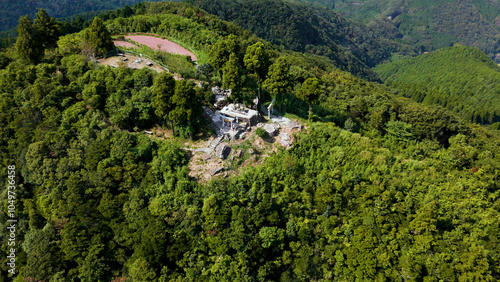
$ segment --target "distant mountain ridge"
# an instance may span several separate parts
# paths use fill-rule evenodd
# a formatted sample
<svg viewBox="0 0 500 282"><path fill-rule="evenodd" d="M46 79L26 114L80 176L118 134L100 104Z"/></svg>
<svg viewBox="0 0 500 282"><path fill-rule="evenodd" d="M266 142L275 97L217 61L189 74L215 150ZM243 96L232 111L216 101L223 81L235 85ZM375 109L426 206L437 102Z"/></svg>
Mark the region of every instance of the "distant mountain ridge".
<svg viewBox="0 0 500 282"><path fill-rule="evenodd" d="M500 43L500 1L494 0L443 0L437 1L417 0L299 0L303 2L309 2L325 6L343 14L346 18L363 21L378 30L381 35L391 39L400 39L406 43L410 43L424 51L428 51L450 46L456 43L471 46L477 47L494 59L500 62Z"/></svg>
<svg viewBox="0 0 500 282"><path fill-rule="evenodd" d="M33 1L21 0L2 0L0 3L0 31L4 31L16 27L19 21L19 17L28 15L33 19L35 14L41 8L45 9L50 16L58 18L68 17L77 14L93 11L111 10L121 8L125 5L133 5L137 3L143 2L146 0L110 0L106 1L102 0L83 0L79 1L71 0L51 0L43 1L37 0ZM156 2L160 0L147 0L151 2Z"/></svg>
<svg viewBox="0 0 500 282"><path fill-rule="evenodd" d="M477 48L462 46L455 46L442 49L416 57L378 66L376 70L382 79L389 85L401 90L401 94L414 100L426 104L437 104L458 113L466 120L482 124L489 124L500 122L500 68L485 54Z"/></svg>
<svg viewBox="0 0 500 282"><path fill-rule="evenodd" d="M412 48L390 40L382 39L376 36L374 31L363 25L359 25L345 20L334 11L316 6L303 4L296 1L252 0L215 0L211 1L199 0L193 3L210 13L219 16L222 20L232 21L274 44L279 45L291 50L326 56L335 61L337 66L356 75L372 80L377 79L370 68L390 58L393 53L414 54Z"/></svg>

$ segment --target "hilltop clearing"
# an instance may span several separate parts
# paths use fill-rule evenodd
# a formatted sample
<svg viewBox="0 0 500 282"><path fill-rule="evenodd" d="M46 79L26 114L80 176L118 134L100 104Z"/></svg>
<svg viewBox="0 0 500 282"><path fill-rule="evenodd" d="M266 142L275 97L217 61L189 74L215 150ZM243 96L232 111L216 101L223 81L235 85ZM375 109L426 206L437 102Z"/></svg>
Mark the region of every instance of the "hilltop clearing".
<svg viewBox="0 0 500 282"><path fill-rule="evenodd" d="M484 128L468 122L440 106L420 104L408 98L395 96L400 90L365 80L335 67L335 62L324 56L290 51L259 38L250 32L186 3L160 2L135 6L133 15L123 17L112 11L106 21L97 16L82 32L57 37L57 24L47 15L43 24L22 17L16 46L0 52L0 176L1 198L0 223L16 220L15 251L7 244L0 244L0 281L350 281L500 281L500 138ZM141 47L131 50L152 57L181 59L187 70L178 81L169 73L145 68L109 67L94 62L115 50L112 35L133 32L155 33L193 48L200 64L197 70L187 57ZM14 252L17 272L9 274L11 258ZM258 125L258 110L271 119Z"/></svg>
<svg viewBox="0 0 500 282"><path fill-rule="evenodd" d="M134 48L138 48L138 46L132 43L125 41L114 40L113 42L115 46L119 47Z"/></svg>
<svg viewBox="0 0 500 282"><path fill-rule="evenodd" d="M126 35L125 38L146 46L154 50L177 54L181 55L185 55L190 57L193 62L197 60L196 56L185 48L173 42L166 39L151 36L139 35Z"/></svg>

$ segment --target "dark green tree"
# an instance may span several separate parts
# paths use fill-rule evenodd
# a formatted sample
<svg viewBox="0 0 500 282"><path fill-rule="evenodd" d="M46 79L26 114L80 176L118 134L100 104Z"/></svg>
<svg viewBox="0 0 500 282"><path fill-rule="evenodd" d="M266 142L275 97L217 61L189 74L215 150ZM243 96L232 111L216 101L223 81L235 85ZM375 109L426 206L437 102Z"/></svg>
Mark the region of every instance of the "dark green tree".
<svg viewBox="0 0 500 282"><path fill-rule="evenodd" d="M261 97L261 93L262 81L265 77L267 73L270 63L268 54L262 42L258 42L253 45L249 46L246 51L246 53L244 57L244 61L245 67L251 71L255 74L257 78L258 90L258 98L260 104ZM259 108L259 105L256 106Z"/></svg>
<svg viewBox="0 0 500 282"><path fill-rule="evenodd" d="M153 84L153 105L155 112L157 116L164 120L169 120L171 124L172 130L174 130L174 125L173 120L169 118L169 113L173 108L174 106L171 100L175 90L175 81L172 75L166 72L161 72L155 77Z"/></svg>
<svg viewBox="0 0 500 282"><path fill-rule="evenodd" d="M211 48L210 53L210 64L219 70L219 74L221 75L222 69L225 65L229 58L231 54L239 55L240 48L237 35L231 34L224 40L218 42Z"/></svg>
<svg viewBox="0 0 500 282"><path fill-rule="evenodd" d="M84 35L84 42L87 46L88 50L87 51L89 55L93 57L96 56L103 56L114 48L111 38L110 34L103 21L99 17L95 17L91 25L86 31Z"/></svg>
<svg viewBox="0 0 500 282"><path fill-rule="evenodd" d="M239 68L237 58L235 54L231 54L223 69L223 82L222 87L227 89L231 89L233 92L237 92L238 89L240 85L240 81Z"/></svg>
<svg viewBox="0 0 500 282"><path fill-rule="evenodd" d="M210 78L212 74L214 69L212 65L210 63L207 63L199 65L196 71L197 76L198 75L202 75L206 77L207 79L211 79Z"/></svg>
<svg viewBox="0 0 500 282"><path fill-rule="evenodd" d="M33 23L27 14L26 16L20 18L19 25L17 30L18 36L16 43L16 49L20 57L32 63L35 63L39 61L43 54L44 49L42 44L37 41L37 30L33 24Z"/></svg>
<svg viewBox="0 0 500 282"><path fill-rule="evenodd" d="M171 102L174 107L169 113L169 119L173 121L174 123L182 125L187 125L189 129L192 126L191 123L193 119L194 107L196 104L195 90L194 90L192 82L185 80L176 81L174 94L171 99ZM190 130L190 137L192 140L192 133Z"/></svg>
<svg viewBox="0 0 500 282"><path fill-rule="evenodd" d="M38 39L40 44L43 44L43 48L51 48L55 47L59 36L60 36L61 30L60 26L61 26L60 22L56 22L54 18L50 17L44 9L40 9L40 10L36 15L36 17L34 21L34 25L37 31Z"/></svg>
<svg viewBox="0 0 500 282"><path fill-rule="evenodd" d="M284 57L279 57L276 62L269 67L269 71L267 79L263 83L264 88L267 89L275 100L275 104L280 106L280 112L281 110L281 106L283 103L284 96L287 92L291 90L291 83L289 77L289 65Z"/></svg>
<svg viewBox="0 0 500 282"><path fill-rule="evenodd" d="M318 99L320 95L321 91L318 79L316 78L309 78L304 81L304 82L297 96L309 104L309 120L313 119L312 118L312 104L316 102Z"/></svg>

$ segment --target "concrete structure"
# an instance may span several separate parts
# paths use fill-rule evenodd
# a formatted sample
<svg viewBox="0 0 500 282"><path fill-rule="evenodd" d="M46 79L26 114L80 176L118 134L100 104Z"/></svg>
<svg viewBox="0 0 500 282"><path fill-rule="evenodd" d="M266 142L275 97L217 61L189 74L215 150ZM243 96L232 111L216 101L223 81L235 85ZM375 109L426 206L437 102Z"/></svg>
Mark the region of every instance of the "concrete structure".
<svg viewBox="0 0 500 282"><path fill-rule="evenodd" d="M238 104L230 104L222 109L220 112L221 119L227 120L231 125L235 123L244 122L252 126L256 125L259 121L260 117L259 113L257 111L246 108Z"/></svg>

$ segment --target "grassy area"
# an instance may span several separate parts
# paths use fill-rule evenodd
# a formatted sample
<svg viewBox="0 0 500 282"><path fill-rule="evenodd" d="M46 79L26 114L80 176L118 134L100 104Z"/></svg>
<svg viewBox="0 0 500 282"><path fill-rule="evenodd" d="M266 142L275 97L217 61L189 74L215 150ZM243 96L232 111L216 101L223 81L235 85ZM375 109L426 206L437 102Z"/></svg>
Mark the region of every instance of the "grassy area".
<svg viewBox="0 0 500 282"><path fill-rule="evenodd" d="M131 43L135 44L139 48L132 48L120 47L121 50L128 51L132 53L137 53L142 54L148 56L157 61L167 66L170 72L179 73L182 77L189 78L194 78L196 70L195 63L188 60L188 56L170 53L169 52L153 50L132 40L124 38L123 35L112 36L114 40L124 40Z"/></svg>
<svg viewBox="0 0 500 282"><path fill-rule="evenodd" d="M173 37L162 34L140 33L128 33L126 34L135 35L143 35L156 37L168 40L173 42L181 46L191 52L196 56L198 64L208 63L209 62L209 58L208 51L204 50L195 49L193 48L189 45L177 38L173 38ZM113 39L118 40L122 40L132 42L137 45L141 45L133 41L125 38L125 34L121 34L119 35L115 35L114 34Z"/></svg>

